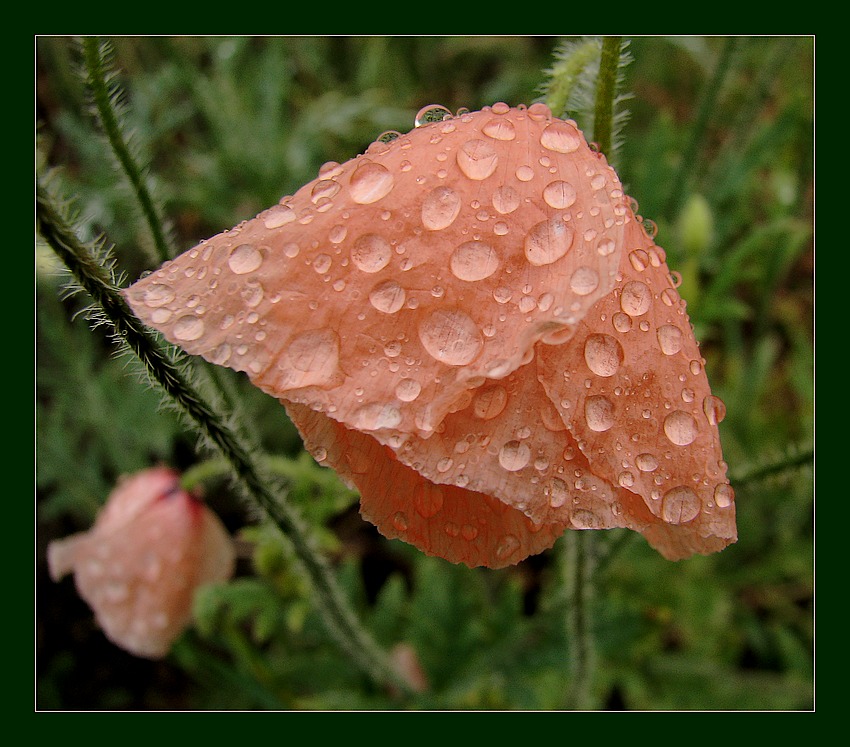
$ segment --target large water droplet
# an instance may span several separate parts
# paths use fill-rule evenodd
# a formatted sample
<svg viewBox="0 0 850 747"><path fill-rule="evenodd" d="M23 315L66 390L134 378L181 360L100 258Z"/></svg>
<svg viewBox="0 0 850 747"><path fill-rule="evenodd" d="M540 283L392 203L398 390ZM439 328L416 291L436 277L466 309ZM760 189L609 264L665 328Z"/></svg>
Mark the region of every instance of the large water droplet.
<svg viewBox="0 0 850 747"><path fill-rule="evenodd" d="M196 316L192 315L186 315L177 320L173 329L173 334L175 338L181 341L191 341L199 339L203 336L205 329L203 320Z"/></svg>
<svg viewBox="0 0 850 747"><path fill-rule="evenodd" d="M421 386L418 381L411 379L402 379L397 385L395 391L397 398L405 402L414 401L419 395L421 391Z"/></svg>
<svg viewBox="0 0 850 747"><path fill-rule="evenodd" d="M677 486L668 491L663 497L661 513L664 521L673 524L681 524L689 522L696 518L700 511L700 500L694 491L685 486Z"/></svg>
<svg viewBox="0 0 850 747"><path fill-rule="evenodd" d="M652 299L652 295L651 291L647 285L639 281L631 281L624 286L620 297L620 304L623 311L630 316L634 317L642 315L648 311L651 305Z"/></svg>
<svg viewBox="0 0 850 747"><path fill-rule="evenodd" d="M473 139L466 142L457 152L457 163L463 173L469 178L475 180L484 180L494 172L498 163L497 153L494 147L490 142L479 139Z"/></svg>
<svg viewBox="0 0 850 747"><path fill-rule="evenodd" d="M614 406L604 395L591 395L585 401L585 418L588 426L592 431L599 432L603 432L608 430L614 425L615 419L615 411Z"/></svg>
<svg viewBox="0 0 850 747"><path fill-rule="evenodd" d="M681 350L683 343L683 335L680 329L673 325L662 325L657 330L657 336L662 352L667 355L674 355Z"/></svg>
<svg viewBox="0 0 850 747"><path fill-rule="evenodd" d="M609 377L614 375L623 361L624 355L621 345L614 337L604 334L590 334L586 340L584 350L584 357L589 369L598 376Z"/></svg>
<svg viewBox="0 0 850 747"><path fill-rule="evenodd" d="M458 279L471 282L485 279L494 273L499 265L498 256L492 247L482 241L469 241L456 248L451 257L450 263L451 271Z"/></svg>
<svg viewBox="0 0 850 747"><path fill-rule="evenodd" d="M429 483L420 484L420 486L413 497L414 508L420 516L426 519L433 517L443 508L444 498L442 490L436 485Z"/></svg>
<svg viewBox="0 0 850 747"><path fill-rule="evenodd" d="M448 365L458 366L470 363L477 357L483 346L482 334L473 320L462 311L455 309L436 309L429 314L419 327L419 336L425 350L435 359Z"/></svg>
<svg viewBox="0 0 850 747"><path fill-rule="evenodd" d="M730 506L734 500L734 491L730 484L723 483L717 485L714 492L714 498L716 505L720 508L726 508Z"/></svg>
<svg viewBox="0 0 850 747"><path fill-rule="evenodd" d="M578 529L595 529L599 527L601 523L598 516L592 511L588 509L578 508L573 511L570 520L572 525Z"/></svg>
<svg viewBox="0 0 850 747"><path fill-rule="evenodd" d="M498 458L500 464L505 470L513 472L518 471L525 467L529 462L531 455L531 450L529 446L521 441L515 440L511 440L504 444L500 450Z"/></svg>
<svg viewBox="0 0 850 747"><path fill-rule="evenodd" d="M680 410L676 410L668 415L664 421L664 431L667 437L674 445L685 446L693 442L696 438L698 431L697 425L695 419L688 413Z"/></svg>
<svg viewBox="0 0 850 747"><path fill-rule="evenodd" d="M479 390L474 397L472 405L475 416L484 420L488 420L496 417L504 410L507 400L507 391L502 385L494 385L489 387Z"/></svg>
<svg viewBox="0 0 850 747"><path fill-rule="evenodd" d="M571 153L577 150L581 144L581 137L576 129L571 125L564 122L553 122L546 127L541 134L540 142L543 147L556 152L565 153Z"/></svg>
<svg viewBox="0 0 850 747"><path fill-rule="evenodd" d="M496 117L487 122L482 128L482 132L486 135L494 139L501 141L510 141L516 139L516 131L512 122L508 119L501 117Z"/></svg>
<svg viewBox="0 0 850 747"><path fill-rule="evenodd" d="M422 204L421 217L424 227L430 230L441 230L452 224L460 211L461 203L460 199L456 192L447 186L438 186L429 192Z"/></svg>
<svg viewBox="0 0 850 747"><path fill-rule="evenodd" d="M440 105L432 105L423 106L416 115L414 125L418 127L434 122L440 122L453 117L451 111Z"/></svg>
<svg viewBox="0 0 850 747"><path fill-rule="evenodd" d="M355 265L361 270L368 273L375 273L386 267L392 257L392 250L388 241L379 235L370 233L360 236L355 242L351 254L351 258Z"/></svg>
<svg viewBox="0 0 850 747"><path fill-rule="evenodd" d="M556 217L552 219L541 221L531 228L524 241L524 249L526 257L531 265L540 266L551 264L565 255L569 250L572 244L575 232L560 219Z"/></svg>
<svg viewBox="0 0 850 747"><path fill-rule="evenodd" d="M406 299L406 292L399 284L392 280L387 280L376 285L371 291L369 296L370 302L375 309L383 313L390 314L394 314L402 308Z"/></svg>
<svg viewBox="0 0 850 747"><path fill-rule="evenodd" d="M551 207L557 209L563 209L569 207L575 203L577 196L575 188L570 183L560 180L552 182L545 187L543 191L543 200Z"/></svg>
<svg viewBox="0 0 850 747"><path fill-rule="evenodd" d="M570 287L573 292L580 296L588 295L597 289L599 282L599 277L597 271L588 266L579 266L573 273L570 280Z"/></svg>
<svg viewBox="0 0 850 747"><path fill-rule="evenodd" d="M374 162L368 161L358 167L351 176L349 187L351 198L359 204L371 204L386 196L391 190L394 183L393 176L385 166Z"/></svg>
<svg viewBox="0 0 850 747"><path fill-rule="evenodd" d="M175 296L175 292L169 285L158 283L154 283L145 288L143 295L144 303L151 308L155 308L163 306L174 300Z"/></svg>
<svg viewBox="0 0 850 747"><path fill-rule="evenodd" d="M551 507L555 508L562 507L569 497L569 490L566 482L559 478L553 478L548 488L549 494L549 503Z"/></svg>
<svg viewBox="0 0 850 747"><path fill-rule="evenodd" d="M521 202L521 195L512 187L504 185L497 188L494 192L491 199L494 209L503 214L508 214L516 210L519 206Z"/></svg>
<svg viewBox="0 0 850 747"><path fill-rule="evenodd" d="M268 229L272 230L283 226L295 220L296 216L295 212L291 207L283 205L278 205L270 208L262 214L264 226Z"/></svg>
<svg viewBox="0 0 850 747"><path fill-rule="evenodd" d="M500 539L496 548L496 555L499 560L506 560L518 550L520 546L520 542L518 538L511 534L507 534Z"/></svg>
<svg viewBox="0 0 850 747"><path fill-rule="evenodd" d="M360 407L352 413L352 424L356 429L366 431L373 431L390 428L395 428L402 420L401 413L393 403L370 403Z"/></svg>
<svg viewBox="0 0 850 747"><path fill-rule="evenodd" d="M250 244L241 244L234 248L231 252L228 258L228 265L231 271L238 275L245 274L252 272L259 268L263 260L263 255L257 248Z"/></svg>
<svg viewBox="0 0 850 747"><path fill-rule="evenodd" d="M295 336L289 344L285 361L285 383L288 387L295 388L310 386L322 386L333 380L336 374L339 360L339 339L335 332L327 329L307 330Z"/></svg>
<svg viewBox="0 0 850 747"><path fill-rule="evenodd" d="M635 458L635 464L640 471L645 472L651 472L658 468L658 461L654 455L650 453L640 453Z"/></svg>

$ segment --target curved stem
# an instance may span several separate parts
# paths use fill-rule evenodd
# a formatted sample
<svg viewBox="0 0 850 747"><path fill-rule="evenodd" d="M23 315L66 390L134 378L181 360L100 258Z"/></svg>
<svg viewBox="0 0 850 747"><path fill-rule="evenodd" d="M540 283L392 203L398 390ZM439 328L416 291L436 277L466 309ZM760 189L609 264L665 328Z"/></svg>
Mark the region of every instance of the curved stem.
<svg viewBox="0 0 850 747"><path fill-rule="evenodd" d="M102 126L114 154L131 184L149 227L160 263L170 259L170 251L161 220L158 215L151 195L145 183L142 172L135 161L123 136L117 112L115 108L113 95L107 82L107 67L102 44L97 38L85 37L82 42L88 84Z"/></svg>
<svg viewBox="0 0 850 747"><path fill-rule="evenodd" d="M389 659L361 625L337 584L326 559L316 548L308 528L295 508L285 500L281 490L273 491L274 482L238 435L227 427L224 419L209 405L182 368L178 366L167 351L132 312L107 270L80 241L40 181L37 187L37 223L41 234L74 275L77 281L99 305L117 334L142 362L149 376L175 401L201 434L211 442L228 462L242 491L266 512L290 541L312 584L317 604L331 635L346 654L376 683L397 688L403 693L410 694L410 688L393 667Z"/></svg>
<svg viewBox="0 0 850 747"><path fill-rule="evenodd" d="M588 710L592 708L592 689L595 661L592 613L593 591L592 578L594 570L593 532L577 530L565 533L564 574L566 579L568 605L566 621L569 646L569 665L570 681L566 707L573 710Z"/></svg>

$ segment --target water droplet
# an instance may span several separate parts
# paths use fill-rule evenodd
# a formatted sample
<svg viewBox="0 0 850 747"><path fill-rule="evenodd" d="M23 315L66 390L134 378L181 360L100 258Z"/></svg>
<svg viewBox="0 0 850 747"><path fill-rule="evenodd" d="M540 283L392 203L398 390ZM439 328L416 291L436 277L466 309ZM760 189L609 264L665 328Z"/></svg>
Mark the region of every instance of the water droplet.
<svg viewBox="0 0 850 747"><path fill-rule="evenodd" d="M621 345L614 337L604 334L590 334L586 340L584 350L584 356L588 367L594 374L604 377L609 377L614 375L623 361L624 355Z"/></svg>
<svg viewBox="0 0 850 747"><path fill-rule="evenodd" d="M501 115L508 113L510 111L510 107L507 103L503 102L497 102L492 105L491 110L494 114Z"/></svg>
<svg viewBox="0 0 850 747"><path fill-rule="evenodd" d="M376 202L388 194L392 189L394 182L393 177L387 168L376 162L366 161L355 170L350 179L349 188L352 200L359 204L370 204Z"/></svg>
<svg viewBox="0 0 850 747"><path fill-rule="evenodd" d="M550 506L554 508L559 508L566 502L569 497L569 490L566 482L559 478L553 478L548 487L549 501Z"/></svg>
<svg viewBox="0 0 850 747"><path fill-rule="evenodd" d="M509 228L508 224L502 221L494 223L493 230L495 234L501 236L505 235L509 232Z"/></svg>
<svg viewBox="0 0 850 747"><path fill-rule="evenodd" d="M347 230L346 226L340 225L336 225L330 229L328 236L330 242L334 244L338 244L344 241L347 234Z"/></svg>
<svg viewBox="0 0 850 747"><path fill-rule="evenodd" d="M676 524L681 524L689 522L696 518L700 511L700 500L694 491L684 485L673 488L664 494L661 511L662 517L667 523Z"/></svg>
<svg viewBox="0 0 850 747"><path fill-rule="evenodd" d="M717 485L714 492L714 498L716 505L720 508L726 508L730 506L734 500L734 491L730 484L723 483Z"/></svg>
<svg viewBox="0 0 850 747"><path fill-rule="evenodd" d="M402 379L396 387L395 391L396 397L402 401L407 402L415 400L419 395L421 391L421 386L418 381L411 379Z"/></svg>
<svg viewBox="0 0 850 747"><path fill-rule="evenodd" d="M513 123L508 119L498 117L490 120L483 126L482 131L487 136L500 141L510 141L516 139L516 132Z"/></svg>
<svg viewBox="0 0 850 747"><path fill-rule="evenodd" d="M325 274L330 268L332 264L332 258L328 255L323 253L318 255L313 259L312 264L313 270L319 274Z"/></svg>
<svg viewBox="0 0 850 747"><path fill-rule="evenodd" d="M469 241L456 248L451 257L450 263L451 271L458 279L471 282L485 279L494 273L499 265L498 256L492 247L482 241Z"/></svg>
<svg viewBox="0 0 850 747"><path fill-rule="evenodd" d="M519 206L521 202L521 196L515 189L509 186L503 185L496 189L493 194L491 200L494 209L502 214L508 214L516 210Z"/></svg>
<svg viewBox="0 0 850 747"><path fill-rule="evenodd" d="M570 228L559 218L554 218L542 221L531 228L524 241L524 251L529 263L536 266L548 265L563 257L569 250L572 244L575 232Z"/></svg>
<svg viewBox="0 0 850 747"><path fill-rule="evenodd" d="M633 472L625 471L620 473L618 477L618 482L621 487L628 488L633 487L635 479Z"/></svg>
<svg viewBox="0 0 850 747"><path fill-rule="evenodd" d="M311 200L314 204L318 204L321 200L330 199L337 194L340 189L340 185L336 181L330 180L321 180L316 182L311 191Z"/></svg>
<svg viewBox="0 0 850 747"><path fill-rule="evenodd" d="M439 122L452 118L452 114L450 110L440 105L432 105L423 106L416 115L414 125L418 127L434 122Z"/></svg>
<svg viewBox="0 0 850 747"><path fill-rule="evenodd" d="M461 528L461 535L465 540L470 541L474 540L478 535L478 529L473 526L468 524L464 524Z"/></svg>
<svg viewBox="0 0 850 747"><path fill-rule="evenodd" d="M635 458L635 464L640 471L645 472L651 472L658 468L658 462L655 456L649 453L640 453Z"/></svg>
<svg viewBox="0 0 850 747"><path fill-rule="evenodd" d="M571 125L565 122L553 122L546 127L541 134L540 141L541 145L546 149L562 153L571 153L577 150L581 144L581 137L576 129Z"/></svg>
<svg viewBox="0 0 850 747"><path fill-rule="evenodd" d="M588 397L585 401L585 418L588 426L592 431L599 432L603 432L608 430L614 425L615 419L615 409L613 404L603 395L594 395Z"/></svg>
<svg viewBox="0 0 850 747"><path fill-rule="evenodd" d="M514 472L521 470L528 464L531 456L531 450L528 445L518 440L511 440L504 444L500 450L498 458L501 466L507 471Z"/></svg>
<svg viewBox="0 0 850 747"><path fill-rule="evenodd" d="M366 431L374 431L382 429L395 428L402 420L401 413L395 405L390 403L369 403L360 407L352 413L352 424L356 429Z"/></svg>
<svg viewBox="0 0 850 747"><path fill-rule="evenodd" d="M393 130L389 130L384 132L376 138L376 142L387 144L401 137L401 133L397 131Z"/></svg>
<svg viewBox="0 0 850 747"><path fill-rule="evenodd" d="M155 308L163 306L174 300L175 296L174 290L168 285L157 283L153 283L144 289L144 303L151 308Z"/></svg>
<svg viewBox="0 0 850 747"><path fill-rule="evenodd" d="M448 365L458 366L470 363L477 357L484 345L481 333L474 321L462 311L455 309L436 309L429 314L419 326L419 337L426 351L435 359Z"/></svg>
<svg viewBox="0 0 850 747"><path fill-rule="evenodd" d="M674 355L681 350L683 343L683 335L681 331L678 327L671 325L663 325L658 328L656 333L662 352L667 355Z"/></svg>
<svg viewBox="0 0 850 747"><path fill-rule="evenodd" d="M469 178L475 180L483 180L489 177L495 170L498 163L497 153L494 147L490 142L479 139L473 139L466 142L457 152L457 163L463 173Z"/></svg>
<svg viewBox="0 0 850 747"><path fill-rule="evenodd" d="M460 211L461 203L460 199L454 190L445 186L439 186L430 191L422 204L421 217L424 227L430 230L441 230L452 224Z"/></svg>
<svg viewBox="0 0 850 747"><path fill-rule="evenodd" d="M417 513L423 518L427 519L436 515L443 507L444 499L442 490L436 485L429 483L424 483L419 486L413 498L414 507Z"/></svg>
<svg viewBox="0 0 850 747"><path fill-rule="evenodd" d="M533 168L527 165L522 165L517 168L515 173L518 180L525 182L531 181L534 177L534 172Z"/></svg>
<svg viewBox="0 0 850 747"><path fill-rule="evenodd" d="M351 255L351 259L360 270L369 273L375 273L383 269L390 261L392 254L392 250L388 241L379 235L370 233L360 236L355 242Z"/></svg>
<svg viewBox="0 0 850 747"><path fill-rule="evenodd" d="M567 208L575 203L577 196L576 191L572 184L561 180L550 182L543 190L543 199L549 206L555 209L562 209Z"/></svg>
<svg viewBox="0 0 850 747"><path fill-rule="evenodd" d="M688 413L680 410L676 410L668 415L664 421L664 431L667 437L674 445L685 446L691 443L696 439L698 431L697 425L695 419Z"/></svg>
<svg viewBox="0 0 850 747"><path fill-rule="evenodd" d="M392 523L396 530L401 531L406 531L408 527L408 523L406 515L402 512L396 512L392 519Z"/></svg>
<svg viewBox="0 0 850 747"><path fill-rule="evenodd" d="M571 523L578 529L594 529L600 526L600 521L596 514L588 509L579 508L574 510L570 518Z"/></svg>
<svg viewBox="0 0 850 747"><path fill-rule="evenodd" d="M651 291L647 285L639 281L631 281L624 286L620 298L620 306L625 313L632 317L640 316L648 311L651 305L652 297Z"/></svg>
<svg viewBox="0 0 850 747"><path fill-rule="evenodd" d="M282 205L277 205L269 209L263 213L263 223L266 228L272 230L283 226L295 220L296 215L293 209L288 206Z"/></svg>
<svg viewBox="0 0 850 747"><path fill-rule="evenodd" d="M241 244L233 249L228 258L228 265L231 271L238 275L246 274L254 271L259 268L263 260L263 255L257 248L249 244Z"/></svg>
<svg viewBox="0 0 850 747"><path fill-rule="evenodd" d="M406 292L399 284L392 280L388 280L377 284L371 291L369 297L371 305L377 310L383 313L390 314L394 314L402 308L406 299Z"/></svg>
<svg viewBox="0 0 850 747"><path fill-rule="evenodd" d="M726 407L722 400L718 397L713 395L708 395L703 402L703 409L710 425L717 425L725 419L726 411Z"/></svg>
<svg viewBox="0 0 850 747"><path fill-rule="evenodd" d="M502 385L494 385L478 391L475 395L472 403L474 415L480 419L487 420L497 417L505 408L507 401L507 391Z"/></svg>
<svg viewBox="0 0 850 747"><path fill-rule="evenodd" d="M284 254L290 258L294 258L298 255L300 251L300 247L295 242L291 242L283 246Z"/></svg>
<svg viewBox="0 0 850 747"><path fill-rule="evenodd" d="M570 287L573 292L581 296L589 295L598 288L599 280L598 272L589 266L579 266L573 273L570 280Z"/></svg>
<svg viewBox="0 0 850 747"><path fill-rule="evenodd" d="M325 329L307 331L294 336L287 349L287 354L284 359L284 385L291 388L325 385L332 381L336 374L339 358L339 340L335 332Z"/></svg>
<svg viewBox="0 0 850 747"><path fill-rule="evenodd" d="M173 334L175 338L181 341L191 341L196 340L202 337L204 333L204 321L195 315L186 315L177 320L173 329Z"/></svg>
<svg viewBox="0 0 850 747"><path fill-rule="evenodd" d="M702 366L699 360L691 360L689 364L689 369L691 373L695 376L699 375L702 371Z"/></svg>
<svg viewBox="0 0 850 747"><path fill-rule="evenodd" d="M507 534L500 539L496 548L496 555L499 560L506 560L518 550L520 546L520 542L518 538L511 534Z"/></svg>
<svg viewBox="0 0 850 747"><path fill-rule="evenodd" d="M614 327L618 332L625 333L631 330L632 326L631 317L622 312L617 312L612 315L612 323Z"/></svg>

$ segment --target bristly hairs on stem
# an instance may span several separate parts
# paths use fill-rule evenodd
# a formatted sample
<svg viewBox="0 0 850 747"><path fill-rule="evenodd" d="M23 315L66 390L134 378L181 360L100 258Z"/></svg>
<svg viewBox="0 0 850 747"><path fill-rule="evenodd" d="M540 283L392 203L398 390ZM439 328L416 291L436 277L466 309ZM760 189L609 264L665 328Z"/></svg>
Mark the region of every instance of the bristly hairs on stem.
<svg viewBox="0 0 850 747"><path fill-rule="evenodd" d="M811 442L807 444L791 444L784 453L762 458L755 462L743 465L730 474L730 482L735 489L751 488L764 482L780 482L791 478L802 470L814 468L814 446Z"/></svg>
<svg viewBox="0 0 850 747"><path fill-rule="evenodd" d="M598 144L609 162L613 163L622 141L622 132L629 118L629 111L622 105L633 96L624 91L626 71L633 58L629 50L629 41L620 37L605 37L587 36L561 41L554 53L555 63L545 71L546 78L539 88L541 100L549 106L556 117L574 119L587 139ZM600 79L600 70L606 50L611 58L604 61L605 77L610 80L611 92L604 100L610 101L611 115L609 128L610 137L604 132L597 132L597 92ZM600 134L608 142L605 148L599 141Z"/></svg>
<svg viewBox="0 0 850 747"><path fill-rule="evenodd" d="M109 42L93 37L84 37L80 41L84 66L83 72L87 89L91 97L93 113L105 136L118 166L128 180L149 229L154 247L154 259L161 263L171 258L169 231L161 217L161 210L154 198L149 185L149 170L139 165L141 161L137 139L125 124L125 94L116 81L117 73L112 67L113 49Z"/></svg>
<svg viewBox="0 0 850 747"><path fill-rule="evenodd" d="M95 252L103 254L103 246L91 247L79 239L62 201L54 199L47 177L38 176L36 201L37 227L43 238L70 270L76 281L92 298L102 312L101 323L111 324L114 338L120 340L138 357L151 380L172 398L199 434L229 462L238 488L246 499L266 513L290 543L311 583L315 602L330 635L343 652L375 683L386 686L406 695L411 693L411 687L396 670L385 653L361 624L340 588L324 555L319 551L314 537L295 506L286 499L285 491L280 487L253 452L199 390L186 366L179 365L172 350L164 347L156 336L135 316L119 290L109 263L95 258Z"/></svg>

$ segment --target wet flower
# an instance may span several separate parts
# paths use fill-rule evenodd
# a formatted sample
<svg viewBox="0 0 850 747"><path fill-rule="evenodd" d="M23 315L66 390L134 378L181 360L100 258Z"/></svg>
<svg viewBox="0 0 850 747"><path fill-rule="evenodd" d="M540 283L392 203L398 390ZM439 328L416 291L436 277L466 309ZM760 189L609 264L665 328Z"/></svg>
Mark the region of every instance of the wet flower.
<svg viewBox="0 0 850 747"><path fill-rule="evenodd" d="M150 658L162 658L191 621L193 593L203 583L227 580L234 571L235 555L231 539L220 521L206 506L180 487L179 474L169 469L157 466L125 478L114 489L90 530L51 543L48 548L49 573L55 581L72 572L79 595L89 604L106 636L117 645L135 655Z"/></svg>
<svg viewBox="0 0 850 747"><path fill-rule="evenodd" d="M190 353L246 373L255 385L282 401L312 454L361 491L361 513L384 533L451 561L501 568L547 548L567 529L626 527L639 531L668 559L718 551L736 539L735 511L717 430L725 408L711 392L683 300L648 221L643 221L602 155L589 147L574 122L559 120L542 104L516 108L502 103L454 116L439 107L426 107L412 132L379 140L346 164L325 163L315 180L256 217L195 247L133 285L125 295L138 316Z"/></svg>

